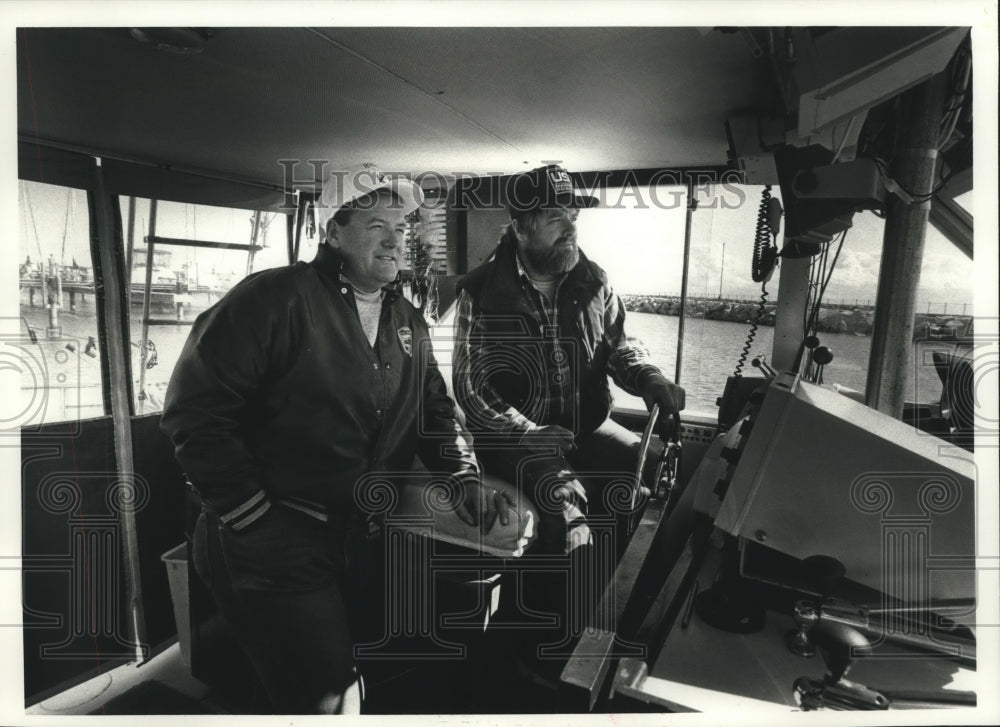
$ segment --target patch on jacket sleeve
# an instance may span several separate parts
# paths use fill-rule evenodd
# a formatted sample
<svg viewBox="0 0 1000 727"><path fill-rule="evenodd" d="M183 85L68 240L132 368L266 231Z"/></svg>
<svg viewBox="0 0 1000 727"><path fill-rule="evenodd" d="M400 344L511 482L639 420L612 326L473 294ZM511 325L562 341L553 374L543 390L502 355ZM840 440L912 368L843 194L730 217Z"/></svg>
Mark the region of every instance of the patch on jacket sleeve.
<svg viewBox="0 0 1000 727"><path fill-rule="evenodd" d="M407 355L412 357L412 329L406 325L397 330L397 334L401 345L404 351Z"/></svg>

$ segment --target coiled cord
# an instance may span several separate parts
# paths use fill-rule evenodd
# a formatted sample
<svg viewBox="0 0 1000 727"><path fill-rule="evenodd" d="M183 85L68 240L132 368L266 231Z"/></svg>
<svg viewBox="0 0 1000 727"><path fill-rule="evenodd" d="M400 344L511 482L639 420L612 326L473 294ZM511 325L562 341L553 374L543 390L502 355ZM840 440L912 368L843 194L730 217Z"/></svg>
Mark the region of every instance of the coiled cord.
<svg viewBox="0 0 1000 727"><path fill-rule="evenodd" d="M756 224L751 272L753 281L762 283L760 298L753 316L748 334L733 374L733 378L740 378L747 360L761 320L763 316L768 296L765 284L772 274L778 251L773 242L773 237L768 219L768 210L771 199L771 185L767 185L763 188Z"/></svg>
<svg viewBox="0 0 1000 727"><path fill-rule="evenodd" d="M742 370L746 363L762 317L764 313L767 300L769 295L766 289L766 283L761 286L761 294L750 327L747 337L733 374L733 378L740 378L742 374Z"/></svg>
<svg viewBox="0 0 1000 727"><path fill-rule="evenodd" d="M771 185L767 185L763 188L757 219L755 232L751 274L753 282L765 282L770 276L773 271L778 251L774 244L770 225L768 219L769 207L771 199Z"/></svg>

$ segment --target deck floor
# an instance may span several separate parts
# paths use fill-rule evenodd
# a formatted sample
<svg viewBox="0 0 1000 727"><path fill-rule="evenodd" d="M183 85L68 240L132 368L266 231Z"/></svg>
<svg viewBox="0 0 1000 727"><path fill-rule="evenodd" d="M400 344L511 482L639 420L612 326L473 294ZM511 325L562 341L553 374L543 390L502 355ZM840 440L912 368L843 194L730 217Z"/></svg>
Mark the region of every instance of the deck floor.
<svg viewBox="0 0 1000 727"><path fill-rule="evenodd" d="M143 665L129 664L118 667L29 707L24 711L28 715L172 714L230 714L229 710L214 698L209 687L191 675L188 667L181 658L179 644L175 643Z"/></svg>
<svg viewBox="0 0 1000 727"><path fill-rule="evenodd" d="M182 660L178 643L175 643L143 665L129 664L118 667L27 708L24 714L33 716L210 714L231 715L246 714L246 705L233 705L226 697L191 675L189 666ZM539 682L539 677L516 671L491 675L477 675L485 682L484 689L469 691L465 687L470 675L459 665L438 664L436 669L426 664L415 670L402 670L396 678L374 690L365 706L365 714L422 714L447 713L459 714L548 713L561 711L554 683Z"/></svg>

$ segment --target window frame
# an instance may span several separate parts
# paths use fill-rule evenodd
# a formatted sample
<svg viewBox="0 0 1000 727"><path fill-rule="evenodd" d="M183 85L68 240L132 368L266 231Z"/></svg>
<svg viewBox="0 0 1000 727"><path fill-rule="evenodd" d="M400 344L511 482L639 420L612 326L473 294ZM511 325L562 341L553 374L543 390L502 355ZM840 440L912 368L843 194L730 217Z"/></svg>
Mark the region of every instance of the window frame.
<svg viewBox="0 0 1000 727"><path fill-rule="evenodd" d="M164 201L156 198L142 198L149 202L149 221L147 231L142 240L145 247L145 278L142 284L142 309L140 317L141 333L138 339L139 354L138 391L130 393L134 415L140 416L161 411L160 407L146 413L146 372L150 367L150 326L192 326L195 320L184 318L180 306L175 319L155 317L151 314L153 279L156 245L182 248L187 247L245 253L247 257L244 278L253 272L253 265L256 253L264 249L259 238L265 226L262 220L267 211L260 209L253 209L250 241L246 244L196 238L166 237L157 234L158 205ZM132 290L131 275L135 267L135 212L137 197L131 194L128 198L128 227L125 232L127 241L125 251L126 266L129 283L126 294L131 306ZM285 264L293 264L293 247L290 236L293 231L286 224L286 255ZM215 205L207 205L197 202L181 202L185 204L218 209L233 209ZM188 288L182 293L179 281L176 295L191 294ZM135 373L130 370L130 382L135 381ZM119 209L124 198L119 196ZM131 346L132 338L130 330L129 340Z"/></svg>

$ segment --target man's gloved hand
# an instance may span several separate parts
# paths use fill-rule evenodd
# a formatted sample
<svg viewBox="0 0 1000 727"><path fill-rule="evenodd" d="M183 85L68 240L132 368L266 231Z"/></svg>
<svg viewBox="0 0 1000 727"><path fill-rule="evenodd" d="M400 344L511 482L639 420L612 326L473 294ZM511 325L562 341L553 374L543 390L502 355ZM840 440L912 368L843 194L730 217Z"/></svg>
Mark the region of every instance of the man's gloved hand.
<svg viewBox="0 0 1000 727"><path fill-rule="evenodd" d="M556 425L546 425L527 430L521 437L519 444L530 451L542 453L551 453L554 447L558 447L560 455L576 450L573 433L563 427Z"/></svg>
<svg viewBox="0 0 1000 727"><path fill-rule="evenodd" d="M471 526L479 526L483 533L489 532L498 518L505 527L510 521L510 511L516 507L504 490L488 488L481 481L479 474L472 471L467 471L454 475L460 486L459 497L455 512L459 519Z"/></svg>
<svg viewBox="0 0 1000 727"><path fill-rule="evenodd" d="M670 438L671 432L667 430L668 424L672 415L675 426L679 421L679 412L684 409L686 402L685 390L667 379L661 374L657 373L647 377L643 389L643 398L648 410L651 410L654 404L658 404L660 408L659 422L657 428L661 439L665 442Z"/></svg>

